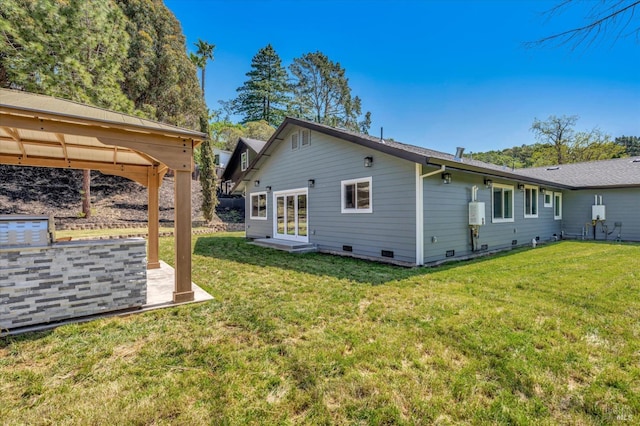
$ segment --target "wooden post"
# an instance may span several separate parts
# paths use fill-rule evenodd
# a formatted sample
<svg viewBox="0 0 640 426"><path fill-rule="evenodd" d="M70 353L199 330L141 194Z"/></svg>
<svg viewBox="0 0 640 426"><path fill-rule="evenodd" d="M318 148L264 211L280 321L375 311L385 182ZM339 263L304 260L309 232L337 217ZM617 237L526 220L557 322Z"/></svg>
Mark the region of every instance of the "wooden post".
<svg viewBox="0 0 640 426"><path fill-rule="evenodd" d="M148 194L148 241L147 264L147 269L156 269L160 267L159 258L159 198L160 176L157 166L148 167L148 182L147 186Z"/></svg>
<svg viewBox="0 0 640 426"><path fill-rule="evenodd" d="M192 289L191 274L191 170L176 170L174 175L175 183L174 203L175 205L175 223L174 227L175 241L175 287L173 295L173 299L174 303L185 302L194 300L194 293Z"/></svg>
<svg viewBox="0 0 640 426"><path fill-rule="evenodd" d="M82 198L82 212L85 218L91 218L91 203L90 199L91 175L90 170L83 170L83 174L82 191L83 191Z"/></svg>

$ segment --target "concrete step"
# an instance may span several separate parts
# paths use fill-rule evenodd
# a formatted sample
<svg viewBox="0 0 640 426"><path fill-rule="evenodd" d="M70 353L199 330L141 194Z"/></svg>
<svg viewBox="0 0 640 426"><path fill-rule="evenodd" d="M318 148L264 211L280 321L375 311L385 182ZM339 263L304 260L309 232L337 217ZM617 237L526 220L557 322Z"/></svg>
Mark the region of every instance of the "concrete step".
<svg viewBox="0 0 640 426"><path fill-rule="evenodd" d="M291 253L304 253L313 252L317 251L317 247L313 244L309 243L300 242L268 238L261 239L255 239L250 243L259 246L284 251Z"/></svg>

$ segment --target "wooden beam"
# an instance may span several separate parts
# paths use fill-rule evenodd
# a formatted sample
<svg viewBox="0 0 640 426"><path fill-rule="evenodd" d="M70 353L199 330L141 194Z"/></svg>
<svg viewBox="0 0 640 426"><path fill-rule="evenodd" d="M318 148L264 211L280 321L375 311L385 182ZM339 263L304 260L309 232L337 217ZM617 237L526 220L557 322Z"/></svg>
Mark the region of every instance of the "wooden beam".
<svg viewBox="0 0 640 426"><path fill-rule="evenodd" d="M175 170L174 204L175 218L174 232L175 236L175 286L173 296L174 303L186 302L194 300L194 294L191 283L191 175L190 171L180 170Z"/></svg>
<svg viewBox="0 0 640 426"><path fill-rule="evenodd" d="M9 134L12 139L17 142L20 142L20 137L17 131L17 130L8 127L2 126L1 127L2 129Z"/></svg>
<svg viewBox="0 0 640 426"><path fill-rule="evenodd" d="M160 267L159 256L159 189L161 182L160 175L157 167L148 167L148 183L147 187L148 195L148 234L147 269L156 269Z"/></svg>
<svg viewBox="0 0 640 426"><path fill-rule="evenodd" d="M137 131L129 131L116 128L107 128L99 126L55 121L45 119L3 114L1 120L5 126L45 132L94 137L104 144L129 148L146 154L176 170L184 170L191 171L191 161L194 146L200 141L184 137L173 137L162 134L150 134Z"/></svg>
<svg viewBox="0 0 640 426"><path fill-rule="evenodd" d="M68 156L67 147L65 141L64 135L62 134L56 133L58 134L55 134L56 137L62 146L64 157L65 160L68 160Z"/></svg>
<svg viewBox="0 0 640 426"><path fill-rule="evenodd" d="M147 184L147 168L151 166L118 164L105 163L93 161L82 161L58 159L33 157L27 157L12 155L6 155L0 154L0 164L18 165L25 166L44 167L98 170L107 174L111 174L126 177L139 183L145 187Z"/></svg>

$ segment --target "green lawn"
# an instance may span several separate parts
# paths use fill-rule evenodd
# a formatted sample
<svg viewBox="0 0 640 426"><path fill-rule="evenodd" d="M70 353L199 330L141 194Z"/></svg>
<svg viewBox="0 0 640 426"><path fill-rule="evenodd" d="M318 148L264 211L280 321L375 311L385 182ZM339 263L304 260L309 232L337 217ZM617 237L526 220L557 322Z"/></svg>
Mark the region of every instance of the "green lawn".
<svg viewBox="0 0 640 426"><path fill-rule="evenodd" d="M319 254L291 255L249 245L238 234L194 236L193 279L216 298L211 302L57 328L53 331L0 339L0 424L416 424L637 424L640 418L640 244L565 242L432 269L408 269ZM173 238L161 240L161 258L173 263Z"/></svg>

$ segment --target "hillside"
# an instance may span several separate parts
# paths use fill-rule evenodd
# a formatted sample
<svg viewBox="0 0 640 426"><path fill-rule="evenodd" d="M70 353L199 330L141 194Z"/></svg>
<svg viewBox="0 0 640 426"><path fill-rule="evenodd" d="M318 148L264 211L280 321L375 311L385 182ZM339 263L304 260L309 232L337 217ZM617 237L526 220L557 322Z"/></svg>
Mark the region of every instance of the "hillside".
<svg viewBox="0 0 640 426"><path fill-rule="evenodd" d="M91 187L92 209L92 217L88 219L81 217L81 199L82 171L76 170L5 166L0 164L0 214L53 215L56 219L56 227L63 227L67 225L98 224L108 226L145 226L147 219L147 190L143 186L121 177L104 175L96 171L91 171L92 181ZM174 218L174 185L173 177L165 177L160 189L159 199L160 209L160 222L172 222ZM201 201L201 190L199 181L192 181L192 220L202 222ZM213 222L220 222L221 218L215 217ZM229 221L228 215L221 213Z"/></svg>

